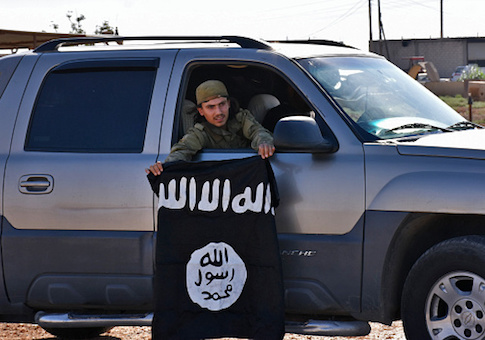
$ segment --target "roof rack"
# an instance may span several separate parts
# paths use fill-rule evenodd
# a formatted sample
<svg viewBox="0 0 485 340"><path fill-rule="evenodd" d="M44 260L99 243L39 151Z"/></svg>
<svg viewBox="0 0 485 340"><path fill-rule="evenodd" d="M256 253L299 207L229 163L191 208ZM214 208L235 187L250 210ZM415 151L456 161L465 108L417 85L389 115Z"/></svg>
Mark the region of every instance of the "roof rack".
<svg viewBox="0 0 485 340"><path fill-rule="evenodd" d="M343 43L329 40L317 39L309 39L305 40L303 39L301 40L268 40L268 42L277 43L284 43L305 44L313 44L331 46L345 47L352 48L356 48Z"/></svg>
<svg viewBox="0 0 485 340"><path fill-rule="evenodd" d="M236 43L242 48L262 49L269 50L273 49L270 45L263 41L245 37L237 36L137 36L124 37L120 36L110 36L108 37L91 37L69 38L64 38L52 40L45 43L36 48L33 52L51 52L58 51L59 47L69 45L82 45L98 43L116 42L121 44L125 41L159 41L202 42L223 42Z"/></svg>

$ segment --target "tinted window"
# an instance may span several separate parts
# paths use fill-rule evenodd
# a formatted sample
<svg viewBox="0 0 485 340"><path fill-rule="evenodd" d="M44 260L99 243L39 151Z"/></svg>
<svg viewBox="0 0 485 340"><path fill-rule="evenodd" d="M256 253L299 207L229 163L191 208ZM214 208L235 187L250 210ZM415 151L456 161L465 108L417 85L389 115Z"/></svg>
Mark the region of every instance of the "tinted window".
<svg viewBox="0 0 485 340"><path fill-rule="evenodd" d="M4 57L0 59L0 97L1 97L14 71L21 59L21 57L13 56L7 56L9 57Z"/></svg>
<svg viewBox="0 0 485 340"><path fill-rule="evenodd" d="M96 67L91 64L88 68L59 68L50 73L44 83L37 99L28 133L25 150L30 151L109 153L132 153L141 152L143 148L147 119L156 71L156 67L122 65L124 67Z"/></svg>

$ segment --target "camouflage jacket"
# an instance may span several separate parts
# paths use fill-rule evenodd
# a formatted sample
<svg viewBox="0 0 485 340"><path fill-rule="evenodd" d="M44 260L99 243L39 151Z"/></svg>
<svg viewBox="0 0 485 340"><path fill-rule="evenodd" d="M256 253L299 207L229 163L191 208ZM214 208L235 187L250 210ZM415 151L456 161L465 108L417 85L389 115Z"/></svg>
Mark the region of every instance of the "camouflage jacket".
<svg viewBox="0 0 485 340"><path fill-rule="evenodd" d="M197 123L187 133L180 141L173 146L170 153L164 161L168 162L180 160L190 161L197 152L204 148L246 148L250 147L257 151L260 144L268 144L273 145L273 138L271 133L259 124L248 110L240 110L236 115L228 120L226 125L227 129L214 126L207 122Z"/></svg>

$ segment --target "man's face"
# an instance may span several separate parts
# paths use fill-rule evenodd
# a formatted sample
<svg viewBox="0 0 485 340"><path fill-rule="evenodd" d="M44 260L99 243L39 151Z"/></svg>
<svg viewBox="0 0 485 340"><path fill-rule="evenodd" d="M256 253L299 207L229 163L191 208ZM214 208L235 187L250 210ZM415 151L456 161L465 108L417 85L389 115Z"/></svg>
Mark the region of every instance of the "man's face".
<svg viewBox="0 0 485 340"><path fill-rule="evenodd" d="M225 127L229 116L230 100L224 97L220 97L208 101L201 104L201 107L198 108L199 113L211 124L218 127Z"/></svg>

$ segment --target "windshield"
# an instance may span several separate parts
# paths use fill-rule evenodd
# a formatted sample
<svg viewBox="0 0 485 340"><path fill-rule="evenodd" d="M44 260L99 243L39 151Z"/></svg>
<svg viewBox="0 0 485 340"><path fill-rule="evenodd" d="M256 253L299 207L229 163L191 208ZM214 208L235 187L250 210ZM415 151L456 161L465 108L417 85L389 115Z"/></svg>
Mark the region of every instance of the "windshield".
<svg viewBox="0 0 485 340"><path fill-rule="evenodd" d="M352 121L360 128L378 139L387 139L427 133L450 131L457 123L466 121L462 116L408 75L392 64L384 59L368 57L327 57L299 60L300 64L307 70L336 101Z"/></svg>

